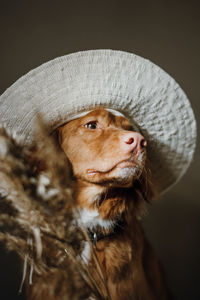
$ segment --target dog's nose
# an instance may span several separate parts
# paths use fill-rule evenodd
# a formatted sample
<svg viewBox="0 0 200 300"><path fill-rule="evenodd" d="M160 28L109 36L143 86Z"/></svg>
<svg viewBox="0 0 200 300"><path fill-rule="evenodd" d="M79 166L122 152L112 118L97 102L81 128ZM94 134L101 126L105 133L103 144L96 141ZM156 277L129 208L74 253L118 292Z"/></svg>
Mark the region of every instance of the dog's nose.
<svg viewBox="0 0 200 300"><path fill-rule="evenodd" d="M138 150L136 151L140 151L147 146L147 142L143 136L140 133L136 132L130 132L125 135L124 134L123 140L126 145L126 147L128 151L132 151L136 149Z"/></svg>

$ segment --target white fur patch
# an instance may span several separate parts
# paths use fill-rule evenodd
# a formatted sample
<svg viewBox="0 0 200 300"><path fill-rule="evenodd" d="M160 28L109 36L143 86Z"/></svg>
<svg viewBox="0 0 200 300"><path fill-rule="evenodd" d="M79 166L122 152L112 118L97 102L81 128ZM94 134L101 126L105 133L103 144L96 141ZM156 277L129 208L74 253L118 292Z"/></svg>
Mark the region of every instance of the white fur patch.
<svg viewBox="0 0 200 300"><path fill-rule="evenodd" d="M114 225L114 221L110 220L105 220L100 217L98 211L96 210L91 210L84 208L83 209L79 209L78 214L78 225L83 226L86 228L90 228L91 229L97 226L98 225L104 228L104 229L108 229L108 228L113 226Z"/></svg>
<svg viewBox="0 0 200 300"><path fill-rule="evenodd" d="M125 180L129 178L137 175L138 173L138 169L139 169L137 166L133 168L122 168L124 169L120 170L119 175L118 175L120 179L124 179Z"/></svg>
<svg viewBox="0 0 200 300"><path fill-rule="evenodd" d="M114 222L115 221L107 220L103 220L99 215L98 211L96 210L90 210L85 208L81 208L83 209L79 209L75 214L77 219L78 226L86 228L91 229L91 230L98 225L105 229L109 229L108 228L113 226ZM88 264L90 259L90 244L86 241L85 240L84 248L81 254L81 257L86 264Z"/></svg>

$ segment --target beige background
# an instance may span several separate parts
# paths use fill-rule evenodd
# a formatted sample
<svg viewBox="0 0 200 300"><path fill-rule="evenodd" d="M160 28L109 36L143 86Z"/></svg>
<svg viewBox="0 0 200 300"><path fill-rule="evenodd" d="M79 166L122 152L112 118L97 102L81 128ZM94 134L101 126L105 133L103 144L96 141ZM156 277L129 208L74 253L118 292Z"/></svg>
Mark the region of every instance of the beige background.
<svg viewBox="0 0 200 300"><path fill-rule="evenodd" d="M53 1L5 0L0 2L0 94L22 75L44 62L59 56L80 50L104 48L118 49L136 53L151 60L160 66L175 78L185 91L190 100L199 124L200 101L199 97L200 75L200 37L200 11L198 1L141 1L125 1L116 1L112 0L102 1L90 1L86 0L78 1ZM200 299L199 269L200 235L200 217L199 176L200 162L198 145L194 161L182 180L158 202L154 204L144 222L146 232L155 248L164 266L170 288L173 292L175 299ZM7 254L2 250L0 256L0 299L22 299L23 297L16 297L17 290L20 281L18 264L14 255Z"/></svg>

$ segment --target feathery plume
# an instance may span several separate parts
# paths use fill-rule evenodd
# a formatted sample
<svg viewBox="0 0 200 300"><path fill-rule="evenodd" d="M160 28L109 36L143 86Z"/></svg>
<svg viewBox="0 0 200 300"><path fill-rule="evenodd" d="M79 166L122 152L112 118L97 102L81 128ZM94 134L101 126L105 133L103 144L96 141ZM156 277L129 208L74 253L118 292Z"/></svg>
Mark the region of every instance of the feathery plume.
<svg viewBox="0 0 200 300"><path fill-rule="evenodd" d="M45 125L40 120L40 125L36 134L37 142L30 145L25 145L22 138L18 137L15 133L9 132L4 128L0 128L0 241L6 245L7 249L16 251L24 262L24 266L20 292L26 280L28 299L44 299L45 292L48 299L70 299L73 295L73 299L88 299L92 297L96 299L110 299L109 292L94 251L86 231L77 226L75 210L75 184L70 176L70 167L66 157L53 138L48 136ZM90 266L85 263L81 256L85 242L89 243L96 265L96 273L104 287L102 291L90 273ZM40 281L40 289L34 289L34 284Z"/></svg>

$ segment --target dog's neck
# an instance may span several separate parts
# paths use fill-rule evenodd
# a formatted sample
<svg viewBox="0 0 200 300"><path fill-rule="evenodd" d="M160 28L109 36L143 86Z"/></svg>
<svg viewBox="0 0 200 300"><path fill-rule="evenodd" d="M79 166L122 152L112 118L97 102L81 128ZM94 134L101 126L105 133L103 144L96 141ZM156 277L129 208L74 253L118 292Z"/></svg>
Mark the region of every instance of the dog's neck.
<svg viewBox="0 0 200 300"><path fill-rule="evenodd" d="M120 224L126 224L129 222L129 218L137 218L141 212L144 212L144 207L141 208L141 203L144 204L144 199L139 198L135 191L134 187L128 188L119 188L107 187L90 183L83 181L78 180L77 183L77 197L76 197L79 210L79 220L80 224L86 228L91 231L97 231L109 234L116 231L116 227Z"/></svg>

